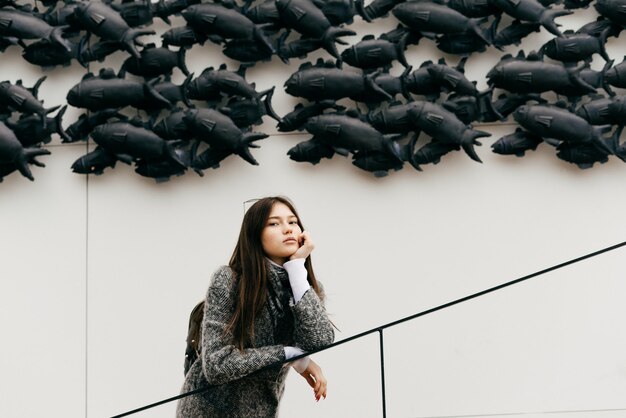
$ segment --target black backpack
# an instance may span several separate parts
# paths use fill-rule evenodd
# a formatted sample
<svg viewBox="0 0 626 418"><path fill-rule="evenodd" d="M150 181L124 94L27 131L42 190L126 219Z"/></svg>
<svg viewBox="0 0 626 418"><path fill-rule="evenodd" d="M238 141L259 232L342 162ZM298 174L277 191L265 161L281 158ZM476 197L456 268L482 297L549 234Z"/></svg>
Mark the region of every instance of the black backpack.
<svg viewBox="0 0 626 418"><path fill-rule="evenodd" d="M193 309L190 315L187 340L187 345L185 353L184 370L184 374L186 375L193 364L200 355L201 352L202 340L201 328L204 314L204 306L205 302L201 300Z"/></svg>

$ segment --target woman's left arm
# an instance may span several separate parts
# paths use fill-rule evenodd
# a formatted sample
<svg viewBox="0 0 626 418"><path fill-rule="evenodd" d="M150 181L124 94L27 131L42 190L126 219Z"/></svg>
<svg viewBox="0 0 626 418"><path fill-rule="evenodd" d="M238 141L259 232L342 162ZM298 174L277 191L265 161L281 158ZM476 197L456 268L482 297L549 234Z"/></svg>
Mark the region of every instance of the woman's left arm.
<svg viewBox="0 0 626 418"><path fill-rule="evenodd" d="M317 293L310 286L307 280L307 272L304 266L304 259L300 258L296 258L285 263L283 267L287 271L294 296L295 303L292 308L295 321L294 337L295 341L294 345L306 351L311 351L319 349L331 344L334 340L334 331L323 304ZM317 282L323 292L321 283Z"/></svg>

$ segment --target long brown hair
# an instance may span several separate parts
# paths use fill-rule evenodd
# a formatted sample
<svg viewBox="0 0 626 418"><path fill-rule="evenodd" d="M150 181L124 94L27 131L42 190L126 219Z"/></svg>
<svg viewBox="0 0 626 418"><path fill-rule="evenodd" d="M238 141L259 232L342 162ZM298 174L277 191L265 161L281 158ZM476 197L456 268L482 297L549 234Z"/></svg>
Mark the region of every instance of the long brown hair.
<svg viewBox="0 0 626 418"><path fill-rule="evenodd" d="M234 313L226 327L225 331L233 334L236 346L242 351L247 344L253 344L254 338L254 320L266 303L267 275L267 259L262 247L261 235L275 203L281 203L287 206L297 218L298 224L303 232L304 228L292 202L288 198L281 196L273 196L259 199L245 213L237 243L229 262L229 266L235 275L237 294ZM323 298L314 275L310 255L305 259L305 267L308 273L308 282L318 295Z"/></svg>

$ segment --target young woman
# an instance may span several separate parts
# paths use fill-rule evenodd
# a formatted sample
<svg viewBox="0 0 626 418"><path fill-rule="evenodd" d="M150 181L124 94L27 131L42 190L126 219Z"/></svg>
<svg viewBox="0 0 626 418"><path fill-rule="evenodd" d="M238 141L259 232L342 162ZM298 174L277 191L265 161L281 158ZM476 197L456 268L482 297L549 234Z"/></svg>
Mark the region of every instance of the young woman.
<svg viewBox="0 0 626 418"><path fill-rule="evenodd" d="M238 241L228 266L221 267L214 274L206 296L202 329L201 354L186 374L182 393L214 384L209 390L180 399L177 410L177 418L221 417L244 418L269 418L277 416L279 402L284 390L285 380L289 367L274 367L250 374L264 367L328 345L334 341L333 327L325 312L323 291L313 272L310 255L314 248L310 235L304 229L292 203L284 197L267 197L257 201L245 214ZM316 400L326 397L326 380L319 366L307 357L290 363L313 388Z"/></svg>

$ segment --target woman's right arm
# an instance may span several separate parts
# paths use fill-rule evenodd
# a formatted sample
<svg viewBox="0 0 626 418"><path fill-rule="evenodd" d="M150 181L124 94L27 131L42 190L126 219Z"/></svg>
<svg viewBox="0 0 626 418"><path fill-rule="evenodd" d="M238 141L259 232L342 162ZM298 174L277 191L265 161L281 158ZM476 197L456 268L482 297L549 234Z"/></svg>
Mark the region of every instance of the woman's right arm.
<svg viewBox="0 0 626 418"><path fill-rule="evenodd" d="M221 286L215 279L221 274L229 274L222 269L215 273L214 282L208 289L206 300L202 331L202 365L205 376L209 384L222 384L239 379L250 373L268 365L285 360L284 345L277 345L254 348L248 348L241 351L233 344L233 334L225 330L234 308L234 300L231 294L233 287Z"/></svg>

